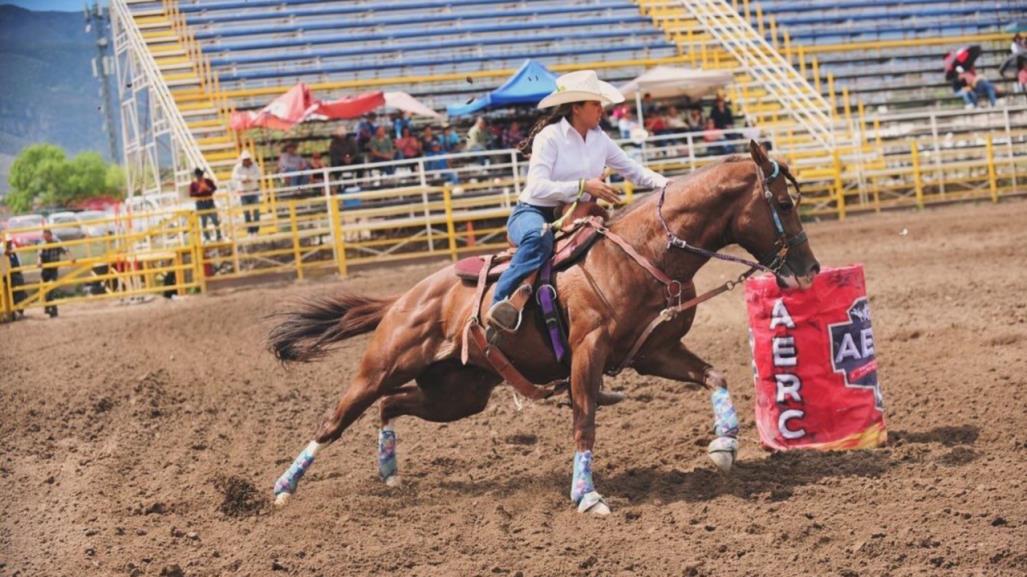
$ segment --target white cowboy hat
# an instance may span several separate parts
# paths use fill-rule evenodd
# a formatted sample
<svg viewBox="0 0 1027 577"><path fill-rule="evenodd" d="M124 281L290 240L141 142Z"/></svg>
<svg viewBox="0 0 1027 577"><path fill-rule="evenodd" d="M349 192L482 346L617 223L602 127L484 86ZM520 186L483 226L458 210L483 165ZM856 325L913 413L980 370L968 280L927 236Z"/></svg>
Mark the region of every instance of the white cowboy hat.
<svg viewBox="0 0 1027 577"><path fill-rule="evenodd" d="M239 161L249 160L253 160L252 159L251 153L247 150L243 150L241 154L240 153Z"/></svg>
<svg viewBox="0 0 1027 577"><path fill-rule="evenodd" d="M582 70L562 75L556 79L556 90L544 98L538 105L539 110L563 104L586 101L600 101L604 106L624 102L624 97L615 87L608 83L600 80L594 70Z"/></svg>

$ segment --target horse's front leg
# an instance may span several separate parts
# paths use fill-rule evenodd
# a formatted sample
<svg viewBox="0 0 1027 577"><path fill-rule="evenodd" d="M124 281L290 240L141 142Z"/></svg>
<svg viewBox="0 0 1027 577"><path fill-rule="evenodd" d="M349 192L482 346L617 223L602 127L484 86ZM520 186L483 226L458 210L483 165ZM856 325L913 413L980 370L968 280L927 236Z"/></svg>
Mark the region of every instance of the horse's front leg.
<svg viewBox="0 0 1027 577"><path fill-rule="evenodd" d="M714 418L714 431L716 438L708 445L708 454L720 470L726 473L731 469L737 453L739 425L737 413L731 399L724 376L710 365L686 348L682 342L676 341L668 347L650 352L634 364L635 369L639 374L653 375L705 387L710 392Z"/></svg>
<svg viewBox="0 0 1027 577"><path fill-rule="evenodd" d="M609 514L610 510L599 493L595 489L592 473L593 451L595 439L595 421L598 396L602 380L602 371L606 357L605 339L601 330L595 329L581 340L574 348L577 353L572 356L571 379L571 395L575 449L572 484L570 494L571 499L578 505L578 512L589 512L601 515Z"/></svg>

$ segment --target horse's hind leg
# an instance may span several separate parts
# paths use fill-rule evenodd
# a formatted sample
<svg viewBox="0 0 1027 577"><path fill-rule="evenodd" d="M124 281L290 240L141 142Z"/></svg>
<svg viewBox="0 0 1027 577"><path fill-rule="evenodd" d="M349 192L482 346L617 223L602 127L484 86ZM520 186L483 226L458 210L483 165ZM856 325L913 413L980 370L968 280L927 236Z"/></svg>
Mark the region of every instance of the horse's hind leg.
<svg viewBox="0 0 1027 577"><path fill-rule="evenodd" d="M453 361L434 364L417 377L417 385L408 385L384 397L380 404L381 429L379 434L378 455L379 476L391 487L399 484L398 468L396 456L396 434L393 427L394 421L399 416L410 415L434 422L450 422L481 412L486 406L493 389L501 380L491 373L474 367L464 367Z"/></svg>
<svg viewBox="0 0 1027 577"><path fill-rule="evenodd" d="M435 351L430 335L411 332L398 339L395 335L383 336L388 332L380 329L370 343L361 363L357 376L346 390L334 408L328 411L317 430L314 438L275 483L274 492L276 496L275 505L282 506L296 490L299 481L321 449L340 437L343 432L379 398L393 391L414 378L428 365L428 356ZM388 351L402 351L393 354Z"/></svg>
<svg viewBox="0 0 1027 577"><path fill-rule="evenodd" d="M726 381L722 374L689 350L680 342L675 342L671 347L649 354L634 367L639 373L658 376L705 387L710 391L714 417L714 431L716 438L709 444L708 455L722 472L728 472L733 464L737 451L737 438L739 430L739 423L736 411L729 394Z"/></svg>

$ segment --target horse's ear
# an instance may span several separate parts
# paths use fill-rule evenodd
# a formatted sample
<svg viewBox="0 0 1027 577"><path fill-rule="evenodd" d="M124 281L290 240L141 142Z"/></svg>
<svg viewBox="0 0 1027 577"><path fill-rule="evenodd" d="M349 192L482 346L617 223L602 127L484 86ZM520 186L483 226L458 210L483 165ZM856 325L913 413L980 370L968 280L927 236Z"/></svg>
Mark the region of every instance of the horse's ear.
<svg viewBox="0 0 1027 577"><path fill-rule="evenodd" d="M751 139L749 144L751 156L755 163L762 168L768 166L770 162L769 158L764 148L755 140Z"/></svg>

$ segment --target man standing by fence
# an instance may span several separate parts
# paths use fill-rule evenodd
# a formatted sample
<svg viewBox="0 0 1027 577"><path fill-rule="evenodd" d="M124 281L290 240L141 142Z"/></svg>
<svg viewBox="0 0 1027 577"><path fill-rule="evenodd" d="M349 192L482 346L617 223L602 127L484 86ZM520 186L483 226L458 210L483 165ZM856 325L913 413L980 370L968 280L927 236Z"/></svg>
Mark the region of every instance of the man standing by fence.
<svg viewBox="0 0 1027 577"><path fill-rule="evenodd" d="M213 195L217 188L213 181L205 176L203 168L195 168L194 173L194 180L190 183L189 194L196 201L196 209L200 216L201 225L200 226L205 240L209 240L207 229L207 224L210 220L216 230L216 238L219 242L222 237L220 227L220 222L217 214Z"/></svg>
<svg viewBox="0 0 1027 577"><path fill-rule="evenodd" d="M260 194L259 182L260 178L259 169L253 161L249 150L244 150L239 157L239 161L233 168L231 180L231 188L239 197L243 210L244 219L247 224L248 234L255 235L259 232L260 208L259 210Z"/></svg>
<svg viewBox="0 0 1027 577"><path fill-rule="evenodd" d="M64 246L54 246L55 238L49 229L43 229L43 244L38 253L37 263L41 270L41 283L53 283L58 280L58 264L64 256L70 254ZM42 295L40 299L45 303L49 302L51 290L48 284L43 284L40 288ZM58 317L58 310L56 305L46 305L44 310L51 318ZM75 259L70 259L73 264Z"/></svg>

